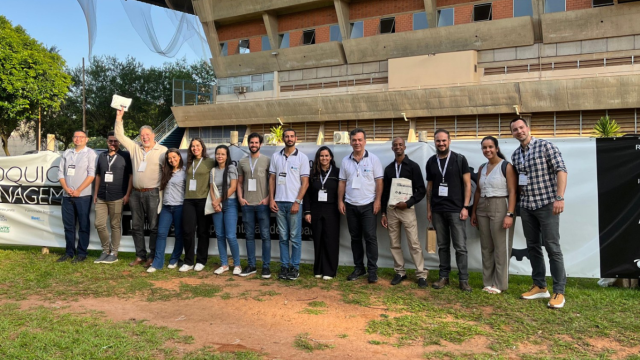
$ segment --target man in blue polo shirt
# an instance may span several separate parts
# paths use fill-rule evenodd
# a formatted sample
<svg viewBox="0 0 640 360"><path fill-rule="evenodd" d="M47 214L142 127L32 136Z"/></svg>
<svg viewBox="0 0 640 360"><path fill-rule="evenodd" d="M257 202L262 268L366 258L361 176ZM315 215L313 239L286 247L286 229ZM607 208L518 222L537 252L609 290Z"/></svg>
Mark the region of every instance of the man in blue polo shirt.
<svg viewBox="0 0 640 360"><path fill-rule="evenodd" d="M295 147L297 138L295 130L291 128L284 130L283 137L286 147L273 155L269 168L270 208L276 215L280 239L280 252L281 268L278 279L296 280L299 276L299 267L301 256L302 204L304 195L308 187L310 167L308 157ZM291 241L291 253L289 249L289 241Z"/></svg>
<svg viewBox="0 0 640 360"><path fill-rule="evenodd" d="M381 199L383 188L383 169L380 161L377 156L365 150L366 140L366 132L359 127L350 132L350 141L353 152L342 160L339 177L338 200L339 211L347 217L347 222L351 238L351 244L355 266L353 271L346 279L350 281L356 280L367 273L364 267L364 261L365 249L363 245L363 236L366 246L367 265L369 283L374 283L378 281L377 270L378 248L376 231L377 227L376 216L381 209Z"/></svg>

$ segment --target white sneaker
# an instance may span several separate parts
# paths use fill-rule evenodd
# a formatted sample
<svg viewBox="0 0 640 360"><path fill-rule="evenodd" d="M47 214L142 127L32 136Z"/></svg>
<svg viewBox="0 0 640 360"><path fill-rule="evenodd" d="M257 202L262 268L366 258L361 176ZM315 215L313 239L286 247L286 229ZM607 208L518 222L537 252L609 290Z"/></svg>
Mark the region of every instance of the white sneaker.
<svg viewBox="0 0 640 360"><path fill-rule="evenodd" d="M219 275L229 270L229 266L221 266L215 270L214 273L215 274Z"/></svg>
<svg viewBox="0 0 640 360"><path fill-rule="evenodd" d="M169 269L175 269L177 267L177 263L173 263L175 264L170 264L166 267Z"/></svg>
<svg viewBox="0 0 640 360"><path fill-rule="evenodd" d="M153 273L157 271L157 269L151 266L146 270L148 274L149 273Z"/></svg>
<svg viewBox="0 0 640 360"><path fill-rule="evenodd" d="M203 270L205 266L206 265L200 264L202 263L197 263L194 268L194 271L199 272Z"/></svg>
<svg viewBox="0 0 640 360"><path fill-rule="evenodd" d="M181 272L187 272L193 269L194 267L195 266L185 264L181 266L178 271Z"/></svg>
<svg viewBox="0 0 640 360"><path fill-rule="evenodd" d="M235 266L233 270L233 275L240 275L242 272L242 270L241 266Z"/></svg>
<svg viewBox="0 0 640 360"><path fill-rule="evenodd" d="M322 275L314 275L314 277L318 279L322 278Z"/></svg>
<svg viewBox="0 0 640 360"><path fill-rule="evenodd" d="M326 281L334 279L332 278L334 277L327 276L323 276L322 279Z"/></svg>

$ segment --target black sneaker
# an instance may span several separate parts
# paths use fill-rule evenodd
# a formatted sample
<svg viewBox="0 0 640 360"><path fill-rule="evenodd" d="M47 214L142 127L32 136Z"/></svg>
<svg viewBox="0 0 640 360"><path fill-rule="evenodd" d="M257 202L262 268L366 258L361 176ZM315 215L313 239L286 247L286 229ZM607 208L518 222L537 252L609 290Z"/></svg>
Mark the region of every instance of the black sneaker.
<svg viewBox="0 0 640 360"><path fill-rule="evenodd" d="M378 279L377 273L373 272L369 272L368 278L368 282L371 284L371 283L375 283L379 280Z"/></svg>
<svg viewBox="0 0 640 360"><path fill-rule="evenodd" d="M58 263L64 262L68 260L73 259L73 256L70 256L66 254L63 255L59 258L58 258L56 262L60 262Z"/></svg>
<svg viewBox="0 0 640 360"><path fill-rule="evenodd" d="M86 256L84 255L77 255L72 261L72 263L77 263L84 262L86 260Z"/></svg>
<svg viewBox="0 0 640 360"><path fill-rule="evenodd" d="M391 281L391 285L397 285L408 278L406 277L408 276L404 275L396 274L392 280Z"/></svg>
<svg viewBox="0 0 640 360"><path fill-rule="evenodd" d="M239 276L244 277L248 276L252 274L255 274L257 271L255 266L246 266L239 275Z"/></svg>
<svg viewBox="0 0 640 360"><path fill-rule="evenodd" d="M417 283L419 288L426 288L428 287L428 283L426 279L422 278L419 278Z"/></svg>
<svg viewBox="0 0 640 360"><path fill-rule="evenodd" d="M109 255L108 253L103 252L95 261L94 259L94 263L99 264L97 263L102 263Z"/></svg>
<svg viewBox="0 0 640 360"><path fill-rule="evenodd" d="M264 267L262 268L261 277L267 279L271 277L271 272L269 267Z"/></svg>
<svg viewBox="0 0 640 360"><path fill-rule="evenodd" d="M351 274L347 276L347 280L350 281L354 281L361 277L366 275L366 270L362 269L358 269L356 268Z"/></svg>
<svg viewBox="0 0 640 360"><path fill-rule="evenodd" d="M110 254L101 262L104 264L109 264L113 263L118 262L118 260L117 255L111 254Z"/></svg>
<svg viewBox="0 0 640 360"><path fill-rule="evenodd" d="M286 280L287 278L288 272L288 268L284 267L281 267L278 277L280 279Z"/></svg>
<svg viewBox="0 0 640 360"><path fill-rule="evenodd" d="M299 275L299 269L297 269L293 267L290 267L286 278L289 280L294 280L298 279Z"/></svg>

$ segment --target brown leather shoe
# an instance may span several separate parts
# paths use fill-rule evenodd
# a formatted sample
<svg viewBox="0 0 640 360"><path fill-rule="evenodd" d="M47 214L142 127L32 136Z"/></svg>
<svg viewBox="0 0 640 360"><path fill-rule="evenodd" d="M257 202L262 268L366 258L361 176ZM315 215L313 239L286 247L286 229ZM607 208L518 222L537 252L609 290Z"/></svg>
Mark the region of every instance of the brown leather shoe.
<svg viewBox="0 0 640 360"><path fill-rule="evenodd" d="M465 292L472 292L472 289L468 282L469 281L464 280L460 280L462 281L459 281L459 286L460 290L461 290Z"/></svg>
<svg viewBox="0 0 640 360"><path fill-rule="evenodd" d="M154 260L150 258L148 259L147 259L143 266L145 267L143 268L148 268L152 265L153 261Z"/></svg>
<svg viewBox="0 0 640 360"><path fill-rule="evenodd" d="M145 261L144 260L140 258L136 258L135 260L129 263L129 266L133 267L138 265L142 265Z"/></svg>
<svg viewBox="0 0 640 360"><path fill-rule="evenodd" d="M448 285L449 285L449 279L447 278L440 278L440 279L432 284L432 287L435 289L441 289Z"/></svg>

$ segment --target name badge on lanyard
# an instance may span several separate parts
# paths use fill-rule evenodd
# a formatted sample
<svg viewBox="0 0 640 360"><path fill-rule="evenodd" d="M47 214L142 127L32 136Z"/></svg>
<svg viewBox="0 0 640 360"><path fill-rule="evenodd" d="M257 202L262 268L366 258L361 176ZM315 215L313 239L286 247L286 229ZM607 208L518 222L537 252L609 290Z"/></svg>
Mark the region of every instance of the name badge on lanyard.
<svg viewBox="0 0 640 360"><path fill-rule="evenodd" d="M439 188L438 195L442 197L447 197L448 195L448 185L445 181L445 176L447 169L448 163L450 159L451 152L450 150L445 161L444 170L441 166L440 163L440 159L435 159L437 160L437 164L442 176L442 181L439 186Z"/></svg>
<svg viewBox="0 0 640 360"><path fill-rule="evenodd" d="M195 178L195 174L203 159L201 157L197 165L193 166L195 164L192 164L192 179L189 180L189 191L196 191L197 187L197 181Z"/></svg>
<svg viewBox="0 0 640 360"><path fill-rule="evenodd" d="M318 201L321 202L327 202L328 200L328 196L327 191L325 188L325 184L332 170L332 166L331 165L329 169L327 172L325 177L323 178L321 174L320 175L320 179L322 187L322 188L318 193Z"/></svg>
<svg viewBox="0 0 640 360"><path fill-rule="evenodd" d="M138 172L144 172L146 170L147 164L146 160L144 160L144 161L140 163L138 170Z"/></svg>
<svg viewBox="0 0 640 360"><path fill-rule="evenodd" d="M190 179L189 184L189 191L196 191L197 187L197 180L195 179Z"/></svg>
<svg viewBox="0 0 640 360"><path fill-rule="evenodd" d="M526 174L519 174L518 183L518 185L522 186L526 186L528 183L528 178Z"/></svg>
<svg viewBox="0 0 640 360"><path fill-rule="evenodd" d="M248 179L248 191L254 192L257 191L257 182L255 178L253 179ZM254 177L254 170L259 158L253 163L252 164L251 157L249 157L250 168L251 172L251 176Z"/></svg>
<svg viewBox="0 0 640 360"><path fill-rule="evenodd" d="M527 151L525 156L523 157L522 153L522 149L520 149L520 162L522 163L522 167L526 170L526 163L532 150L533 149L529 149L529 151ZM523 186L529 185L528 184L528 177L526 173L520 173L518 179L518 185Z"/></svg>
<svg viewBox="0 0 640 360"><path fill-rule="evenodd" d="M448 195L448 184L446 183L441 183L439 187L439 196L443 197L447 197Z"/></svg>
<svg viewBox="0 0 640 360"><path fill-rule="evenodd" d="M360 189L361 187L362 182L360 174L358 169L358 171L357 176L353 179L351 188L352 187L354 189Z"/></svg>
<svg viewBox="0 0 640 360"><path fill-rule="evenodd" d="M285 185L286 183L286 178L287 174L283 172L280 172L278 176L278 180L277 184L280 185Z"/></svg>
<svg viewBox="0 0 640 360"><path fill-rule="evenodd" d="M69 165L67 168L67 175L70 176L74 176L75 174L75 165Z"/></svg>
<svg viewBox="0 0 640 360"><path fill-rule="evenodd" d="M113 182L113 173L111 172L105 172L105 182L109 183Z"/></svg>
<svg viewBox="0 0 640 360"><path fill-rule="evenodd" d="M327 190L319 190L318 195L318 201L321 202L326 202L328 201L328 197Z"/></svg>

